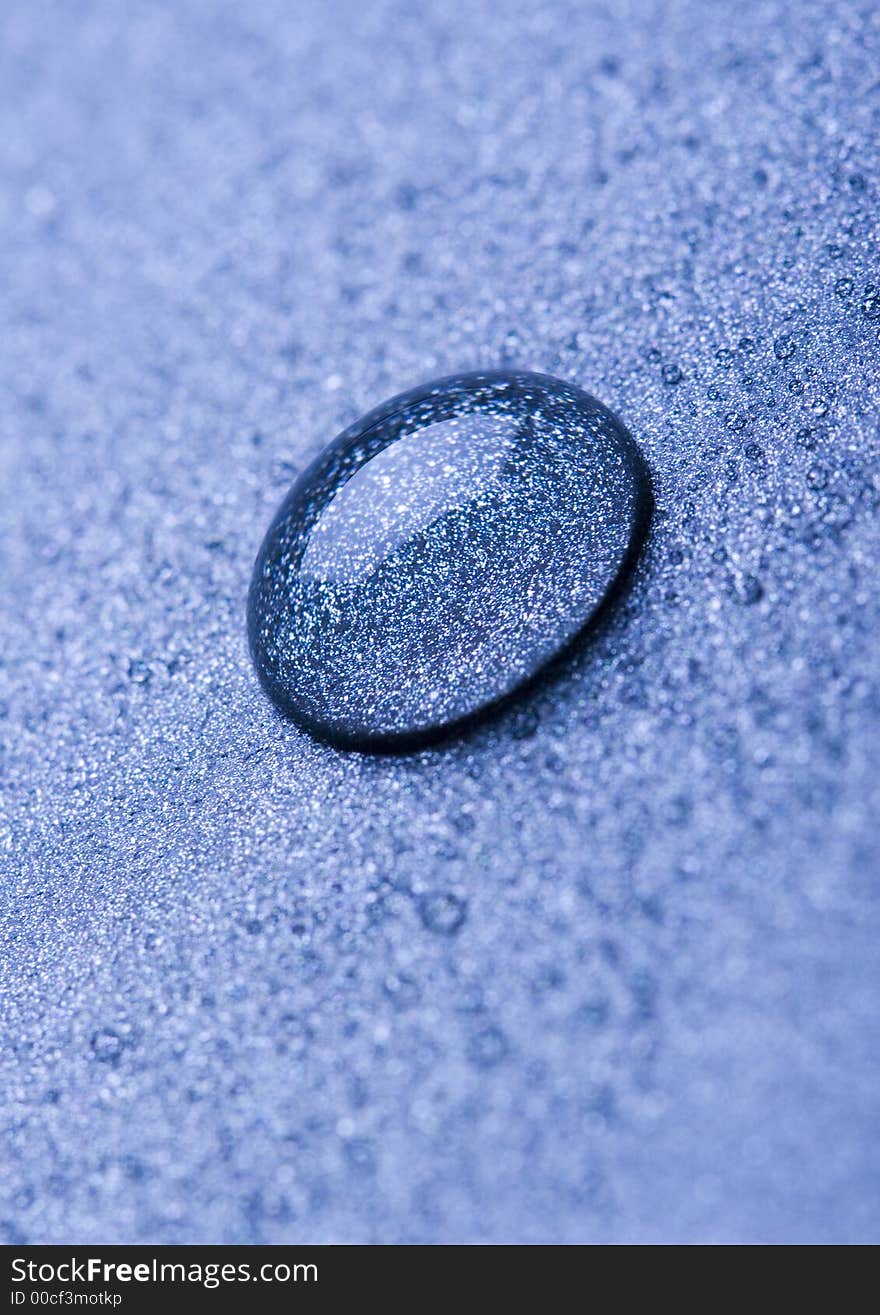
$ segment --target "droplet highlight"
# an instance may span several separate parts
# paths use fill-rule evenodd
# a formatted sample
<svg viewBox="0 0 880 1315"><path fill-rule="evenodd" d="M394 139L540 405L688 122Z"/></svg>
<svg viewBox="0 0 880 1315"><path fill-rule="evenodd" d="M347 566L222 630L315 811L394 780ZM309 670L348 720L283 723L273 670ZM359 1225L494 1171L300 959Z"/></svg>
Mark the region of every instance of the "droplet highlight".
<svg viewBox="0 0 880 1315"><path fill-rule="evenodd" d="M538 374L494 372L449 378L394 398L342 433L297 480L275 516L257 558L248 603L249 644L261 682L278 709L317 736L340 746L375 750L414 747L474 718L530 680L587 625L636 557L651 515L650 479L639 449L609 409L575 386Z"/></svg>

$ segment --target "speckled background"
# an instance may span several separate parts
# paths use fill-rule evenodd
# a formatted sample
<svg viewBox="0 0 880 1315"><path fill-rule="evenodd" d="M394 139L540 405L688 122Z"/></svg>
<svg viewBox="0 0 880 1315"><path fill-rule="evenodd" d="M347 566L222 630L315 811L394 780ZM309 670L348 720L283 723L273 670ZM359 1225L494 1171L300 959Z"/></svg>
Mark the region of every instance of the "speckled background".
<svg viewBox="0 0 880 1315"><path fill-rule="evenodd" d="M878 1241L878 782L880 743L877 244L880 27L871 1L787 4L198 3L9 2L0 25L0 454L0 750L2 890L0 1234L15 1241ZM576 381L616 410L642 445L654 474L658 509L647 553L609 628L548 687L464 741L407 758L373 759L323 748L275 716L248 662L243 613L253 558L274 509L294 476L342 426L395 392L458 370L517 365Z"/></svg>

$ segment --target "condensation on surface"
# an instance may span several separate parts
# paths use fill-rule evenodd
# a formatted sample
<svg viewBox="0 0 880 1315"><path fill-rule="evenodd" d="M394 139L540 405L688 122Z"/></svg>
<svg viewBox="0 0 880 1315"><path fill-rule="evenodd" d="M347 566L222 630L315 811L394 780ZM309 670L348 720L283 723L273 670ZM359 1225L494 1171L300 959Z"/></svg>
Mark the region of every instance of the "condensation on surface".
<svg viewBox="0 0 880 1315"><path fill-rule="evenodd" d="M880 724L878 549L877 4L481 3L81 3L3 4L0 160L0 554L0 1232L6 1242L877 1241L877 903ZM399 759L338 753L278 717L253 676L242 616L255 555L280 499L333 435L394 391L469 369L543 370L599 396L638 439L656 484L651 537L606 631L543 692L456 743Z"/></svg>

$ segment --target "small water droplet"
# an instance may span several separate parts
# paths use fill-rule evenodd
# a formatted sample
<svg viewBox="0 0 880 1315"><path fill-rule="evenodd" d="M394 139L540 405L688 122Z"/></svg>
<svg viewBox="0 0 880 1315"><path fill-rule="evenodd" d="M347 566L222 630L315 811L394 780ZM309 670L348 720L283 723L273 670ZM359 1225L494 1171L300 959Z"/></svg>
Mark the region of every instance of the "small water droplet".
<svg viewBox="0 0 880 1315"><path fill-rule="evenodd" d="M140 685L144 685L148 684L152 676L152 670L146 662L140 659L130 659L128 663L128 675L131 682Z"/></svg>
<svg viewBox="0 0 880 1315"><path fill-rule="evenodd" d="M322 738L350 748L395 748L420 743L498 702L532 677L584 628L633 560L646 530L651 504L649 476L636 445L612 413L582 390L543 375L499 372L450 378L394 399L346 430L295 483L268 531L255 567L248 608L249 645L262 683L279 709Z"/></svg>
<svg viewBox="0 0 880 1315"><path fill-rule="evenodd" d="M748 573L738 573L732 577L730 584L731 593L738 603L749 606L757 603L764 597L764 590L760 581L754 576Z"/></svg>
<svg viewBox="0 0 880 1315"><path fill-rule="evenodd" d="M427 929L436 933L450 936L458 932L465 920L467 909L466 901L451 892L437 891L423 895L418 903L419 914L423 924Z"/></svg>
<svg viewBox="0 0 880 1315"><path fill-rule="evenodd" d="M111 1029L100 1029L94 1033L91 1039L91 1049L95 1059L102 1063L116 1064L121 1057L125 1048L125 1042L119 1034Z"/></svg>
<svg viewBox="0 0 880 1315"><path fill-rule="evenodd" d="M880 319L880 292L874 289L870 289L864 299L862 305L862 311L866 318L870 320Z"/></svg>
<svg viewBox="0 0 880 1315"><path fill-rule="evenodd" d="M683 380L683 373L681 369L675 362L664 364L661 371L661 375L664 383L669 386L675 386Z"/></svg>
<svg viewBox="0 0 880 1315"><path fill-rule="evenodd" d="M796 349L796 343L793 335L782 335L774 340L774 353L777 359L781 361L786 361L790 359L794 356Z"/></svg>
<svg viewBox="0 0 880 1315"><path fill-rule="evenodd" d="M504 1033L495 1025L488 1025L474 1033L470 1038L467 1045L467 1057L470 1063L478 1068L485 1069L493 1068L506 1057L509 1047Z"/></svg>
<svg viewBox="0 0 880 1315"><path fill-rule="evenodd" d="M413 978L405 974L393 974L386 978L382 988L396 1010L403 1011L412 1007L420 1001L421 994L418 984Z"/></svg>

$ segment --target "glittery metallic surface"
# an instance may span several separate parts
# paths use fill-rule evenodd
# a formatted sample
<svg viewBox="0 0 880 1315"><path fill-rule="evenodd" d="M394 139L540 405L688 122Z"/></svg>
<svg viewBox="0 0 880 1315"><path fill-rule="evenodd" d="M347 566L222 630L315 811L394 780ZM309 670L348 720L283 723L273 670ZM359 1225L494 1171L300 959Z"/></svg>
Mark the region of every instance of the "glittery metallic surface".
<svg viewBox="0 0 880 1315"><path fill-rule="evenodd" d="M296 483L272 523L256 563L249 603L250 645L262 682L281 710L332 742L363 748L412 746L462 724L522 686L584 628L637 554L650 514L650 480L635 443L607 409L576 388L546 376L495 372L446 379L391 400L340 436Z"/></svg>
<svg viewBox="0 0 880 1315"><path fill-rule="evenodd" d="M0 27L0 320L0 872L0 1227L6 1241L275 1241L878 1240L880 686L878 562L878 27L876 3L481 3L190 3L6 0ZM652 475L656 507L644 553L602 632L539 691L455 741L420 753L380 758L328 748L277 715L254 677L243 621L253 562L276 506L328 441L382 398L447 374L494 368L541 370L598 396L637 439Z"/></svg>

